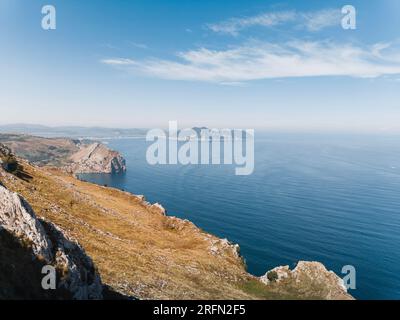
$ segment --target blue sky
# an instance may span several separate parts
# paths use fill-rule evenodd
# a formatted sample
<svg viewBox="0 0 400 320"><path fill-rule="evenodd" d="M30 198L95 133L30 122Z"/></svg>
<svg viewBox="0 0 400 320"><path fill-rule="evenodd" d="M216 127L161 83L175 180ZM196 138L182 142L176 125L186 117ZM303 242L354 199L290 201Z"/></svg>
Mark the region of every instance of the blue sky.
<svg viewBox="0 0 400 320"><path fill-rule="evenodd" d="M46 1L0 0L0 103L1 123L25 122L52 125L94 125L126 127L166 127L169 120L177 120L180 126L202 125L219 127L315 131L326 130L347 131L400 132L400 0L343 1L173 1L104 1L50 0ZM41 7L47 4L55 5L57 12L57 30L45 31L41 28ZM357 30L344 30L341 26L341 7L348 3L357 9Z"/></svg>

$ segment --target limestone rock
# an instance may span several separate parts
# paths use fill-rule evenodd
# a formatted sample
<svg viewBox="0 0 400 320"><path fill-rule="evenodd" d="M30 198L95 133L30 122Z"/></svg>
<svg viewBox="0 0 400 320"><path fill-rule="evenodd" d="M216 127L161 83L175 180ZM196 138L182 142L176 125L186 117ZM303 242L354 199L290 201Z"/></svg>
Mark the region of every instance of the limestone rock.
<svg viewBox="0 0 400 320"><path fill-rule="evenodd" d="M57 282L57 289L65 289L75 299L102 299L102 286L100 278L94 265L91 259L77 243L71 240L64 234L62 230L48 222L39 220L30 206L24 199L17 194L9 191L4 186L0 185L0 229L5 229L17 238L26 243L31 249L32 258L44 260L58 270L62 270L62 276Z"/></svg>
<svg viewBox="0 0 400 320"><path fill-rule="evenodd" d="M155 203L148 206L148 207L152 212L165 216L166 214L166 210L162 205L158 203Z"/></svg>
<svg viewBox="0 0 400 320"><path fill-rule="evenodd" d="M74 154L70 158L71 163L68 167L69 170L75 173L118 173L126 171L126 166L125 159L116 151L111 150L104 145L100 143L91 143L93 144L81 146L80 150Z"/></svg>
<svg viewBox="0 0 400 320"><path fill-rule="evenodd" d="M7 156L12 154L11 149L3 144L0 143L0 156Z"/></svg>
<svg viewBox="0 0 400 320"><path fill-rule="evenodd" d="M263 276L260 278L264 283L268 284L271 282L268 278L268 274L271 273L275 273L277 278L273 281L279 282L278 283L284 279L289 278L290 274L291 276L291 271L288 265L284 266L279 266L269 271Z"/></svg>
<svg viewBox="0 0 400 320"><path fill-rule="evenodd" d="M219 255L223 252L230 252L234 257L239 258L240 258L240 248L238 244L233 244L226 239L215 239L210 241L210 252L214 255Z"/></svg>
<svg viewBox="0 0 400 320"><path fill-rule="evenodd" d="M53 257L51 250L51 243L45 235L44 229L40 223L36 218L32 209L24 199L17 194L9 191L4 187L0 185L0 228L3 228L21 238L31 244L34 255L38 256L40 255L48 261L52 261Z"/></svg>
<svg viewBox="0 0 400 320"><path fill-rule="evenodd" d="M318 293L322 299L332 300L353 299L348 293L342 279L336 275L333 271L328 271L323 264L316 262L299 261L295 269L290 270L289 266L285 266L277 267L269 271L263 276L259 278L262 282L268 285L272 285L282 283L289 285L295 290L299 292L303 292L305 297L310 296L314 293ZM268 280L268 274L271 272L276 272L277 279L273 281Z"/></svg>
<svg viewBox="0 0 400 320"><path fill-rule="evenodd" d="M66 237L62 230L53 224L42 220L48 235L50 236L56 249L54 256L55 256L55 263L57 267L67 271L66 276L60 279L58 286L60 288L64 288L71 292L74 299L80 300L93 299L102 299L102 284L91 258L88 256L80 245L74 241L72 241Z"/></svg>

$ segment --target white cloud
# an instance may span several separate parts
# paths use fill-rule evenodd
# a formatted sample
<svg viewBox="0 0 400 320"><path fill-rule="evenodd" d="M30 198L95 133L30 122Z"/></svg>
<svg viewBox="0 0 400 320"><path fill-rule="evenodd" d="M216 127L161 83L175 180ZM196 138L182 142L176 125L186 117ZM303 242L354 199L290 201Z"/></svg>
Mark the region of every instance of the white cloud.
<svg viewBox="0 0 400 320"><path fill-rule="evenodd" d="M315 11L317 12L299 13L297 14L299 23L299 26L304 26L307 30L312 31L318 31L325 28L330 27L336 26L340 27L341 23L342 15L340 10L336 9L324 9L326 10Z"/></svg>
<svg viewBox="0 0 400 320"><path fill-rule="evenodd" d="M350 44L338 44L326 41L322 42L293 41L283 44L277 44L254 42L234 48L225 50L211 50L204 48L179 53L176 60L156 59L135 60L127 59L104 59L103 63L121 68L135 73L164 79L214 82L227 84L232 83L240 83L253 80L301 77L332 76L344 76L364 78L368 77L373 78L385 75L400 74L400 62L394 54L394 49L384 45L377 44L370 47L363 47Z"/></svg>
<svg viewBox="0 0 400 320"><path fill-rule="evenodd" d="M260 26L269 27L274 26L288 22L294 20L296 16L295 12L291 11L285 11L287 12L266 13L258 15L252 17L240 18L233 18L219 23L213 24L208 24L207 27L213 31L219 33L224 33L233 35L237 35L243 29L255 26Z"/></svg>
<svg viewBox="0 0 400 320"><path fill-rule="evenodd" d="M340 26L341 22L341 12L337 9L325 9L320 11L308 12L289 11L269 12L249 17L239 18L233 18L214 24L207 24L207 27L214 32L237 36L241 30L256 26L267 27L279 26L288 23L293 23L296 27L300 27L312 31L317 31L327 27L335 26Z"/></svg>
<svg viewBox="0 0 400 320"><path fill-rule="evenodd" d="M129 44L133 46L134 47L141 49L148 49L148 46L147 45L143 43L139 43L131 41L129 41Z"/></svg>
<svg viewBox="0 0 400 320"><path fill-rule="evenodd" d="M101 60L102 63L110 65L119 66L131 66L136 64L137 63L133 60L124 58L113 58L111 59L105 59Z"/></svg>

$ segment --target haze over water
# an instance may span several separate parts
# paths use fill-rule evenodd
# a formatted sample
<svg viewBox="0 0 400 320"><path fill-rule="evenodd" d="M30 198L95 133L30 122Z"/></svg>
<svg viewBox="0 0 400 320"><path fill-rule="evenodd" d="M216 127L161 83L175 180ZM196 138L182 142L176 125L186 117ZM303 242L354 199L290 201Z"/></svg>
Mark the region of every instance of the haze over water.
<svg viewBox="0 0 400 320"><path fill-rule="evenodd" d="M396 136L369 136L285 134L260 134L256 132L255 147L255 169L253 174L248 176L235 176L233 166L190 165L166 165L152 166L147 164L145 156L148 143L143 139L116 139L107 141L110 147L121 152L126 159L128 172L118 175L81 175L82 179L119 188L137 194L142 194L151 202L160 202L167 210L168 214L188 219L206 231L239 244L250 273L261 276L268 270L279 265L293 265L300 260L313 260L322 262L329 269L340 275L343 265L353 265L357 272L357 289L348 292L359 299L400 299L400 139Z"/></svg>

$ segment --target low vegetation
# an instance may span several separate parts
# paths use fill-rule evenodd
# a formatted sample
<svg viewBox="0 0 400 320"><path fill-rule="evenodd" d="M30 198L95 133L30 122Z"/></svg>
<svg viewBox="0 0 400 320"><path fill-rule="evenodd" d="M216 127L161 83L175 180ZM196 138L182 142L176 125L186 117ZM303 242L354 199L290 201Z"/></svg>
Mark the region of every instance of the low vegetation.
<svg viewBox="0 0 400 320"><path fill-rule="evenodd" d="M0 161L1 165L5 171L14 175L17 177L26 181L29 181L32 177L24 171L24 167L20 164L15 156L11 154L6 155L2 154L0 154Z"/></svg>
<svg viewBox="0 0 400 320"><path fill-rule="evenodd" d="M3 167L6 171L14 174L15 173L21 168L19 165L17 160L14 156L10 155L6 155L2 157L1 158L1 159Z"/></svg>
<svg viewBox="0 0 400 320"><path fill-rule="evenodd" d="M272 282L276 282L274 281L278 280L278 275L276 271L271 271L267 273L267 279Z"/></svg>

